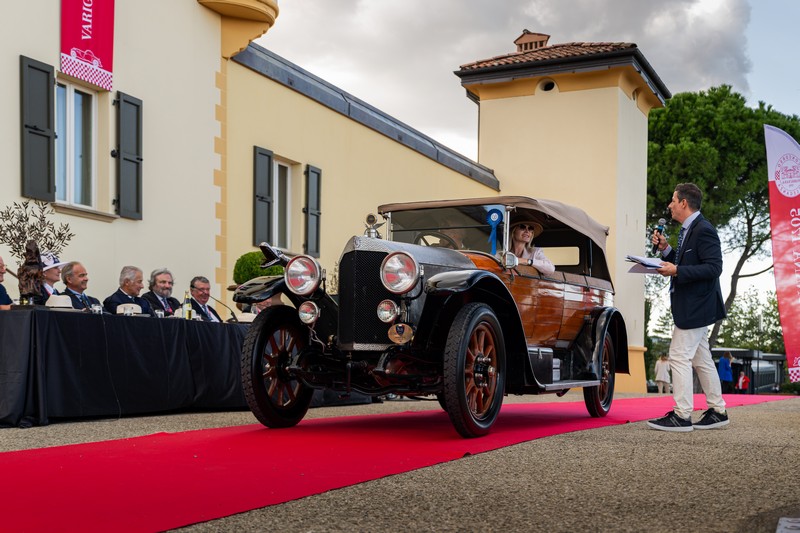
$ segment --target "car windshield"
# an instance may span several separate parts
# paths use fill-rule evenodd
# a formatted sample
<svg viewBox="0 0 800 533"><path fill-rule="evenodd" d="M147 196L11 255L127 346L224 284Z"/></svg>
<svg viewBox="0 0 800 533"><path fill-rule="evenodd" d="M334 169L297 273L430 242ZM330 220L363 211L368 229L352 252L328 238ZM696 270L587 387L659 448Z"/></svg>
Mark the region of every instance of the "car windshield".
<svg viewBox="0 0 800 533"><path fill-rule="evenodd" d="M503 222L505 216L505 206L497 204L492 205L483 205L398 211L391 214L392 228L392 240L400 242L411 243L420 245L473 250L494 254L502 248Z"/></svg>

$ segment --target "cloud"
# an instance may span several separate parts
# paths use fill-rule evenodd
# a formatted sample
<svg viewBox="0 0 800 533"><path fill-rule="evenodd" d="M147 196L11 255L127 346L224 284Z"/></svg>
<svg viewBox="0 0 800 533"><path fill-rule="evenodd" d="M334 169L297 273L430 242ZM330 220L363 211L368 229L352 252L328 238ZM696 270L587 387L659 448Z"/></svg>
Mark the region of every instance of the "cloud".
<svg viewBox="0 0 800 533"><path fill-rule="evenodd" d="M460 140L454 148L474 158L477 140L477 106L467 99L454 72L463 64L515 51L513 41L526 29L551 35L551 43L578 41L635 42L672 93L694 91L725 83L746 94L748 90L747 75L751 68L744 36L751 12L746 0L664 0L660 2L641 0L547 0L408 0L400 3L369 0L305 0L280 4L281 11L274 28L256 42L344 90L433 137Z"/></svg>

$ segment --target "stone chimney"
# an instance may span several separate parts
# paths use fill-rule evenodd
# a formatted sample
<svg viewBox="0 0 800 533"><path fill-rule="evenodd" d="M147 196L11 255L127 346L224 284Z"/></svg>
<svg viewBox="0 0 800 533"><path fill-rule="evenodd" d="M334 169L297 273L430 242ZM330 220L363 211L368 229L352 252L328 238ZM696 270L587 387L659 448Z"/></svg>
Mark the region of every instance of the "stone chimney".
<svg viewBox="0 0 800 533"><path fill-rule="evenodd" d="M539 49L547 46L550 36L545 34L531 32L524 28L522 35L513 42L517 45L517 52L525 52Z"/></svg>

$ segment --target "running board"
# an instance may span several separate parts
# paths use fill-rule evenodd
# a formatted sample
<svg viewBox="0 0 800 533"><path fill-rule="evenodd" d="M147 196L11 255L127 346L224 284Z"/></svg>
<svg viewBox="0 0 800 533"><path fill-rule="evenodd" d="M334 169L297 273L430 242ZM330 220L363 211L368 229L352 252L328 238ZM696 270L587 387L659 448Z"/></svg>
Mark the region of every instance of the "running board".
<svg viewBox="0 0 800 533"><path fill-rule="evenodd" d="M579 388L595 386L599 386L601 382L598 380L571 380L569 381L565 380L563 381L558 381L551 384L545 384L544 387L546 391L555 391L574 388Z"/></svg>

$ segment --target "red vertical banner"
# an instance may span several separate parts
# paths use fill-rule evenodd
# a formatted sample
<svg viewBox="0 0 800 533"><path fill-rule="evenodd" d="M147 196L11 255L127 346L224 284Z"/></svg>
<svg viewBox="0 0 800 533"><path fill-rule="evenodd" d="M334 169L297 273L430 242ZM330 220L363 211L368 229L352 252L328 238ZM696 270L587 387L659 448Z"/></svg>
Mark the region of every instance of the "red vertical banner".
<svg viewBox="0 0 800 533"><path fill-rule="evenodd" d="M67 74L107 90L112 90L113 80L114 0L61 0L61 71Z"/></svg>
<svg viewBox="0 0 800 533"><path fill-rule="evenodd" d="M774 271L779 311L791 383L800 381L800 146L792 137L782 130L765 124L765 135L768 169L770 209Z"/></svg>

